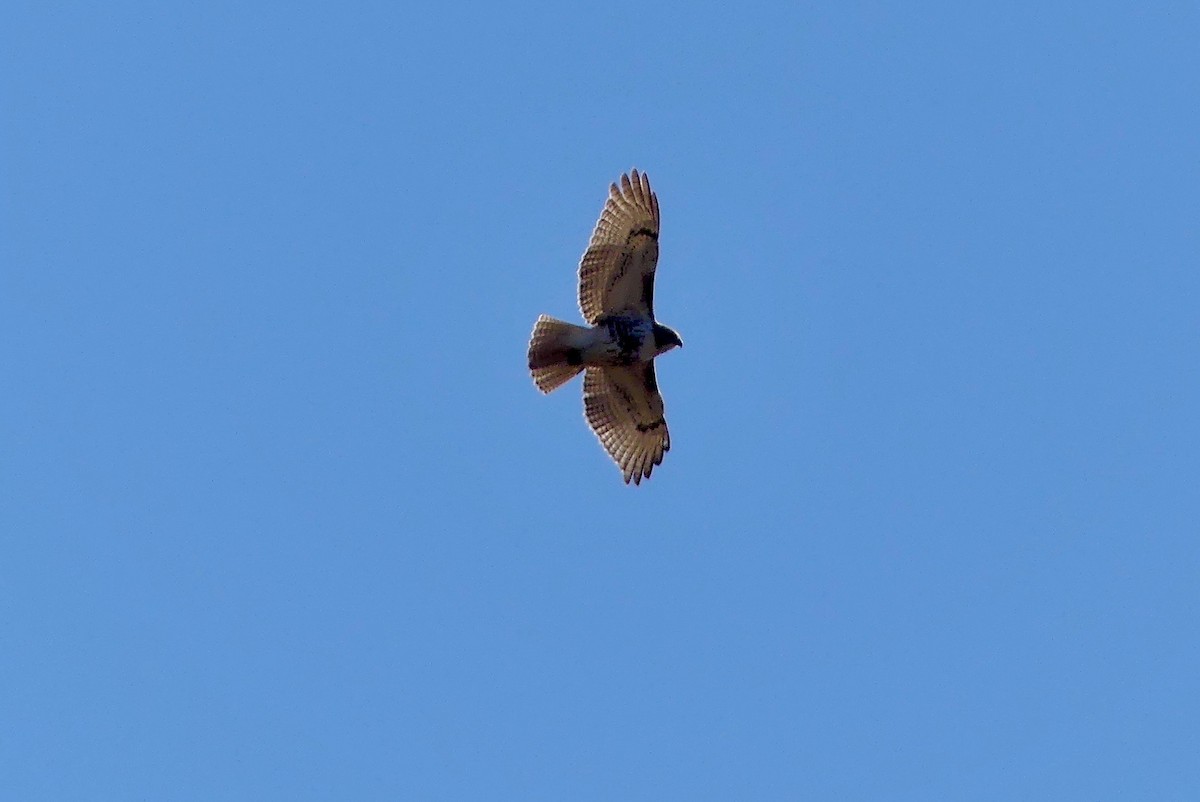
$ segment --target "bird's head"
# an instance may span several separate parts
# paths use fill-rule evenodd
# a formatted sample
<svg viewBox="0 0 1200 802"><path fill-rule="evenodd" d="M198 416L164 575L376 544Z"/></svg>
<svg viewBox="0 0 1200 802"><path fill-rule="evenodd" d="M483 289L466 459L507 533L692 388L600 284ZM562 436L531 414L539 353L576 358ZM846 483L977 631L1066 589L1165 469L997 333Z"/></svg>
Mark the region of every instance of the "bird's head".
<svg viewBox="0 0 1200 802"><path fill-rule="evenodd" d="M660 324L654 323L654 334L656 349L657 353L663 353L675 347L682 347L683 343L678 334L673 330Z"/></svg>

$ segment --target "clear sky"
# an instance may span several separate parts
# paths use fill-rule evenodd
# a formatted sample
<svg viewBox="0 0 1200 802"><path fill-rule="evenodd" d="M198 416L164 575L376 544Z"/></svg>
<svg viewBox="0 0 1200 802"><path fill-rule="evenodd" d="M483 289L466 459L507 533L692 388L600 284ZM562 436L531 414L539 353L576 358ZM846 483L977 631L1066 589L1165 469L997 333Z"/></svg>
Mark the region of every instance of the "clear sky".
<svg viewBox="0 0 1200 802"><path fill-rule="evenodd" d="M0 795L11 800L951 800L1200 799L1200 11L1195 3L171 3L16 2L0 15ZM525 370L527 337L539 312L577 320L575 270L611 181L633 166L649 172L664 214L655 311L687 344L658 361L674 449L642 487L627 487L583 421L579 381L543 398Z"/></svg>

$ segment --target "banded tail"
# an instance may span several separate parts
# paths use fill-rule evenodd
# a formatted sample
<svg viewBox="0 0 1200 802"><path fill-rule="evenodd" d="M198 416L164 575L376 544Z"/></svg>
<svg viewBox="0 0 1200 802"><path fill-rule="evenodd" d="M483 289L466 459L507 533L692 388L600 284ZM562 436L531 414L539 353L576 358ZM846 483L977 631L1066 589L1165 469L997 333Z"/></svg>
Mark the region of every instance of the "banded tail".
<svg viewBox="0 0 1200 802"><path fill-rule="evenodd" d="M587 337L591 333L589 329L552 318L541 314L536 323L531 338L528 355L528 364L536 385L541 392L548 393L570 380L584 369L582 362L582 350L587 344Z"/></svg>

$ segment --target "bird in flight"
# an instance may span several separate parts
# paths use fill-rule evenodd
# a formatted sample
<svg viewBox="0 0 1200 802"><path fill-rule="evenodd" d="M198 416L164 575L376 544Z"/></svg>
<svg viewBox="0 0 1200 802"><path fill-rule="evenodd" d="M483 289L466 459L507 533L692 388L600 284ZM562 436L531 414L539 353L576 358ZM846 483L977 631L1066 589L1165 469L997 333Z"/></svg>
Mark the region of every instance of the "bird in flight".
<svg viewBox="0 0 1200 802"><path fill-rule="evenodd" d="M658 256L659 204L646 176L635 169L610 186L609 196L579 266L579 305L588 328L541 315L536 322L529 345L528 365L538 389L547 394L586 370L583 388L585 417L598 439L622 472L626 483L640 484L662 460L670 445L663 400L656 383L654 358L683 343L675 331L654 321L653 306L654 279Z"/></svg>

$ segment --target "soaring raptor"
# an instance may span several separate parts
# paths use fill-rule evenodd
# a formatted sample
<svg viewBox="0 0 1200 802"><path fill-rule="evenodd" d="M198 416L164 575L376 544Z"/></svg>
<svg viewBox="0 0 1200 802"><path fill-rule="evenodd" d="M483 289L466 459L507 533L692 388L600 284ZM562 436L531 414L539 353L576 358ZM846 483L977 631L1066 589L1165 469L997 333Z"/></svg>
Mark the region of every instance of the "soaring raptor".
<svg viewBox="0 0 1200 802"><path fill-rule="evenodd" d="M646 175L633 170L613 185L579 268L579 306L589 327L578 326L543 315L536 322L529 347L528 364L535 383L543 393L549 393L584 370L584 415L601 443L623 473L625 482L639 484L662 460L671 443L655 375L653 358L683 343L676 332L655 322L653 308L654 278L658 256L659 204Z"/></svg>

